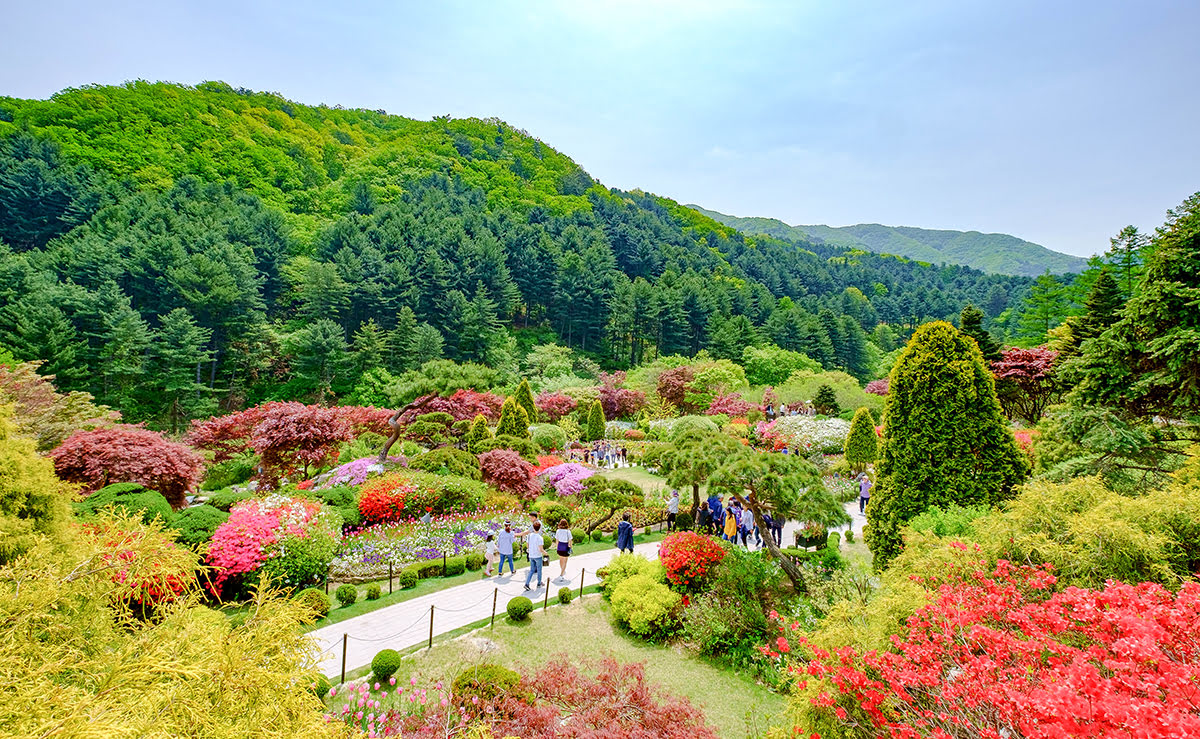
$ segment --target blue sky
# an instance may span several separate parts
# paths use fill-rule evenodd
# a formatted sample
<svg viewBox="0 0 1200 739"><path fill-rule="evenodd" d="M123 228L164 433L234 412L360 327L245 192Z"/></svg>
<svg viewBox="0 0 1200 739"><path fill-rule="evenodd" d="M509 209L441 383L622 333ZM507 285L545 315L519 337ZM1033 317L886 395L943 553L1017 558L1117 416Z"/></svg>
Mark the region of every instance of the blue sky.
<svg viewBox="0 0 1200 739"><path fill-rule="evenodd" d="M646 190L736 215L772 216L793 223L875 223L1011 233L1057 250L1084 255L1107 249L1108 239L1129 222L1148 230L1161 223L1166 210L1200 188L1200 102L1194 73L1200 68L1200 2L791 2L644 0L537 2L296 2L9 3L0 53L0 94L40 98L66 87L139 78L193 83L213 79L281 93L301 102L383 109L406 116L498 116L565 152L608 186Z"/></svg>

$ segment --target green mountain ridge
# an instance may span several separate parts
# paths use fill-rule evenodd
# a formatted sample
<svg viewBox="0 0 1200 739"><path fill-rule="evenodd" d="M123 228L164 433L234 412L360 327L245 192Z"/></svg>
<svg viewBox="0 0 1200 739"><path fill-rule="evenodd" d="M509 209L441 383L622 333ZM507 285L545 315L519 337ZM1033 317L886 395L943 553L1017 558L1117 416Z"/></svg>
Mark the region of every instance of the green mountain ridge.
<svg viewBox="0 0 1200 739"><path fill-rule="evenodd" d="M693 205L687 205L708 217L750 235L761 234L783 239L800 240L818 239L829 244L883 254L891 254L933 264L947 263L971 267L990 273L1034 277L1048 271L1059 274L1083 272L1087 265L1087 259L1056 252L1040 245L1006 234L924 229L915 227L863 224L841 227L821 225L790 225L773 218L732 216Z"/></svg>

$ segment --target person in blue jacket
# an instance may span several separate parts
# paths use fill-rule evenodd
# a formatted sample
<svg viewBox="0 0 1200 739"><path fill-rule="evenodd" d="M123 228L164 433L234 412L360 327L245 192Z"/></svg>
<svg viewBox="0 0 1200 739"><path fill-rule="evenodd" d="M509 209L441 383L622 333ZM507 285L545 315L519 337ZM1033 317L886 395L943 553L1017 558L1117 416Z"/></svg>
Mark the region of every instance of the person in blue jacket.
<svg viewBox="0 0 1200 739"><path fill-rule="evenodd" d="M617 547L620 551L632 553L634 548L633 539L634 530L630 520L631 516L629 512L625 512L622 517L617 529Z"/></svg>
<svg viewBox="0 0 1200 739"><path fill-rule="evenodd" d="M707 502L711 513L711 521L713 525L713 530L709 533L714 533L719 536L723 534L724 513L720 498L714 494L709 497Z"/></svg>

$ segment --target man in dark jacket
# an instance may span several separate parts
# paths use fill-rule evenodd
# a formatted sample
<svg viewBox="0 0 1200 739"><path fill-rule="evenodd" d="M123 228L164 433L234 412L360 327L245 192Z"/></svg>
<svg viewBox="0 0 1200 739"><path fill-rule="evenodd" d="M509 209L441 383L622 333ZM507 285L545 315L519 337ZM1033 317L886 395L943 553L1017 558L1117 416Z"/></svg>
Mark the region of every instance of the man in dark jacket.
<svg viewBox="0 0 1200 739"><path fill-rule="evenodd" d="M630 520L630 513L627 512L622 515L622 521L618 524L617 533L617 547L620 551L632 553L634 548L633 539L634 530Z"/></svg>

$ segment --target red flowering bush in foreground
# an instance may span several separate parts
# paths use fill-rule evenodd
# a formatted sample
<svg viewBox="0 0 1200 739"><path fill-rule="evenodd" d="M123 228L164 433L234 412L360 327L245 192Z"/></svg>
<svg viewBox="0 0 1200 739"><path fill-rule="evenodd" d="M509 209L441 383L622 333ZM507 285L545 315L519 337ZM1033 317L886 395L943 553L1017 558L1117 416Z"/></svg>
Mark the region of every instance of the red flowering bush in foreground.
<svg viewBox="0 0 1200 739"><path fill-rule="evenodd" d="M371 736L402 736L408 739L428 739L472 735L471 730L485 729L488 736L544 737L548 739L597 739L615 737L634 739L716 739L717 733L704 722L703 714L687 700L663 693L646 681L644 664L621 664L609 657L581 668L560 654L529 677L522 677L515 686L492 685L480 695L455 695L438 683L432 691L413 685L388 683L331 691L332 704L326 718L353 726Z"/></svg>
<svg viewBox="0 0 1200 739"><path fill-rule="evenodd" d="M75 433L49 454L59 477L69 482L80 483L88 494L116 482L134 482L159 492L176 508L183 507L188 490L194 487L202 474L203 461L199 455L184 445L170 441L158 433L134 426L118 425L113 427Z"/></svg>
<svg viewBox="0 0 1200 739"><path fill-rule="evenodd" d="M436 494L412 483L408 478L394 476L384 476L369 482L361 489L358 502L358 509L366 525L397 521L419 517L427 512L425 508L431 508Z"/></svg>
<svg viewBox="0 0 1200 739"><path fill-rule="evenodd" d="M726 551L714 538L688 531L669 534L660 545L659 557L666 570L668 580L672 584L693 592L697 591L713 570L726 557Z"/></svg>
<svg viewBox="0 0 1200 739"><path fill-rule="evenodd" d="M1048 567L1015 566L1003 560L991 571L975 571L941 586L935 601L912 616L901 634L893 638L894 652L858 654L849 646L832 655L798 637L799 623L781 627L782 635L763 652L776 657L799 650L813 659L791 669L821 680L812 701L818 713L849 736L1029 738L1096 737L1200 737L1200 583L1188 582L1175 594L1152 582L1133 585L1110 581L1102 591L1071 587L1053 594L1055 579Z"/></svg>

